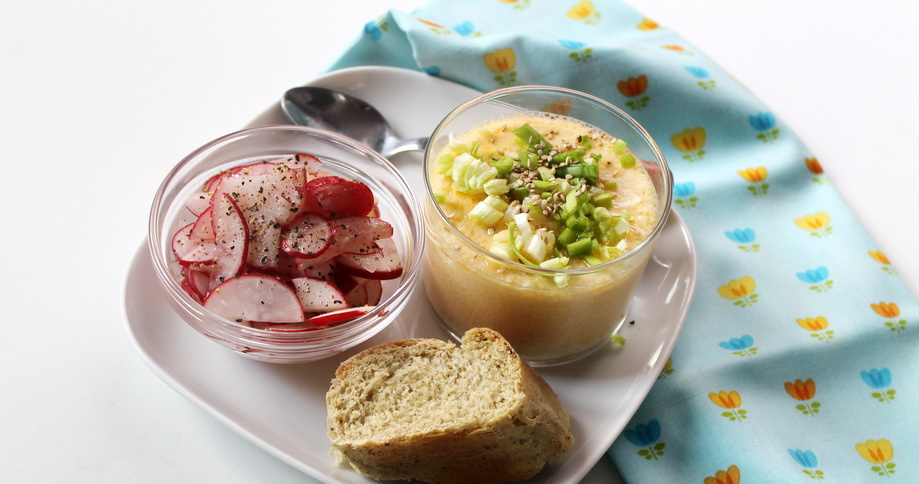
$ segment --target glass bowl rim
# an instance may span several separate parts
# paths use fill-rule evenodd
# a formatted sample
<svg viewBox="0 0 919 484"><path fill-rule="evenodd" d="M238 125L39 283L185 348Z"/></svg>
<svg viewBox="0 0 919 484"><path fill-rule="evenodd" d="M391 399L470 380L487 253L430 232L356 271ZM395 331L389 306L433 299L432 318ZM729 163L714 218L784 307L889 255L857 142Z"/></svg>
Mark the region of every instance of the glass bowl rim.
<svg viewBox="0 0 919 484"><path fill-rule="evenodd" d="M216 324L217 328L208 328L209 331L218 331L224 337L231 335L234 340L244 336L248 345L262 347L271 344L271 340L277 343L303 343L302 350L340 344L373 329L390 315L389 306L393 304L398 305L414 288L418 281L425 244L423 214L418 201L401 172L385 157L361 143L348 137L328 130L298 125L264 125L237 130L214 139L200 146L181 159L165 176L156 191L149 214L147 244L153 260L154 269L161 286L199 324L210 326ZM165 191L180 172L207 151L237 139L266 132L285 132L298 133L316 138L370 159L378 164L398 182L399 194L406 198L410 214L401 216L405 217L413 253L409 268L391 295L367 313L343 324L304 331L275 331L246 326L218 316L190 297L170 274L167 262L161 258L159 245L162 238L162 227L158 227L158 219L161 212L168 205L164 200ZM367 176L363 169L351 165L351 169ZM261 337L271 338L267 341L259 341ZM342 165L348 164L337 160L331 160Z"/></svg>
<svg viewBox="0 0 919 484"><path fill-rule="evenodd" d="M673 176L665 157L656 142L642 125L626 112L601 98L581 91L563 87L543 85L522 85L498 89L484 94L468 101L455 108L439 122L426 146L423 163L423 176L427 201L434 207L439 220L447 225L449 231L467 246L490 261L519 271L547 276L581 275L599 272L624 263L644 252L645 248L653 242L666 225L671 211L673 180ZM451 222L435 199L428 174L430 162L433 157L434 141L438 136L454 118L472 106L492 101L498 101L508 95L527 92L547 92L564 94L593 103L606 110L623 121L640 136L660 162L663 184L666 191L659 219L651 233L636 246L623 255L600 264L580 268L552 269L531 266L497 256L471 239Z"/></svg>

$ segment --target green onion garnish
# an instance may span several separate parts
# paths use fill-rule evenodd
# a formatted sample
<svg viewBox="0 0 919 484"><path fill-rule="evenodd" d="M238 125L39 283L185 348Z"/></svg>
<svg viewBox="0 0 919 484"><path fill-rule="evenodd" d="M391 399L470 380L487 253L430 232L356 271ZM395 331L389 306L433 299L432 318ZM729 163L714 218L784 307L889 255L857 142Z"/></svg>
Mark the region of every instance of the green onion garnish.
<svg viewBox="0 0 919 484"><path fill-rule="evenodd" d="M552 145L539 133L527 123L526 123L520 127L513 130L512 131L519 139L527 143L529 146L534 147L541 144L544 149L551 149Z"/></svg>

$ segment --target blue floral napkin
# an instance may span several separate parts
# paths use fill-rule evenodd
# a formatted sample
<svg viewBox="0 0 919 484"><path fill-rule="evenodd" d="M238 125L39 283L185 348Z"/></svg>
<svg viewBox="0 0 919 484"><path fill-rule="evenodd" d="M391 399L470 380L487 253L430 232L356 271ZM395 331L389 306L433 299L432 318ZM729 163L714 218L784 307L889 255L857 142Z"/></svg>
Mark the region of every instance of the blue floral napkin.
<svg viewBox="0 0 919 484"><path fill-rule="evenodd" d="M332 66L385 65L416 69L484 91L511 85L546 84L570 87L597 95L626 110L648 129L666 154L675 177L674 205L691 229L700 260L696 296L678 346L648 398L608 453L629 482L670 483L807 482L811 479L829 482L919 482L919 355L919 306L889 262L838 195L822 169L832 170L832 160L818 160L777 116L730 74L683 38L616 0L477 0L460 2L437 0L411 14L391 11L367 23L359 40Z"/></svg>

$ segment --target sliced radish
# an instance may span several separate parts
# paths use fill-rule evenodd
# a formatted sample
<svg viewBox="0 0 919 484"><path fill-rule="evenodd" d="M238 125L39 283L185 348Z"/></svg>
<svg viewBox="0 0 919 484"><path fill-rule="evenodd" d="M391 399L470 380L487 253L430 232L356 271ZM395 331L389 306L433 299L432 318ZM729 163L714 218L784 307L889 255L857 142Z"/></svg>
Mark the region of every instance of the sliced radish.
<svg viewBox="0 0 919 484"><path fill-rule="evenodd" d="M363 285L367 292L367 301L364 305L374 306L380 303L382 296L382 282L379 280L375 280L371 279L366 281Z"/></svg>
<svg viewBox="0 0 919 484"><path fill-rule="evenodd" d="M186 208L193 214L197 216L204 212L209 207L211 194L204 191L203 191L190 194L186 202Z"/></svg>
<svg viewBox="0 0 919 484"><path fill-rule="evenodd" d="M374 204L374 197L368 186L358 181L347 180L336 176L326 176L311 180L305 185L304 199L305 209L311 212L319 213L329 218L349 216L363 216L370 212Z"/></svg>
<svg viewBox="0 0 919 484"><path fill-rule="evenodd" d="M190 266L185 266L182 271L183 279L188 282L190 289L203 300L208 295L210 280L210 275L203 270Z"/></svg>
<svg viewBox="0 0 919 484"><path fill-rule="evenodd" d="M213 229L215 237L216 253L215 265L211 283L212 290L218 284L241 273L245 263L248 250L249 234L247 224L237 204L229 194L214 197L211 204Z"/></svg>
<svg viewBox="0 0 919 484"><path fill-rule="evenodd" d="M304 272L307 277L328 281L334 281L337 270L337 264L335 258L330 258L326 259L324 258L316 259L304 260L305 263L303 267Z"/></svg>
<svg viewBox="0 0 919 484"><path fill-rule="evenodd" d="M191 231L190 237L191 241L214 240L213 222L212 215L213 212L210 206L198 216Z"/></svg>
<svg viewBox="0 0 919 484"><path fill-rule="evenodd" d="M391 238L377 240L377 244L382 251L378 253L364 254L343 254L335 258L340 265L342 271L353 276L370 279L384 280L397 278L402 275L403 269L395 243Z"/></svg>
<svg viewBox="0 0 919 484"><path fill-rule="evenodd" d="M315 173L319 171L321 166L321 161L315 156L303 153L298 153L292 156L274 160L275 162L282 163L292 168L297 169L301 168L310 173Z"/></svg>
<svg viewBox="0 0 919 484"><path fill-rule="evenodd" d="M379 218L360 216L354 216L334 219L330 223L333 229L332 244L339 253L362 254L377 253L378 249L376 242L381 239L390 238L393 234L392 226L387 222Z"/></svg>
<svg viewBox="0 0 919 484"><path fill-rule="evenodd" d="M234 322L253 321L263 321L293 323L304 321L305 316L296 293L291 287L275 277L254 273L248 273L229 279L217 286L204 301L204 307L222 317Z"/></svg>
<svg viewBox="0 0 919 484"><path fill-rule="evenodd" d="M323 328L306 322L290 323L260 322L252 322L251 327L258 329L275 332L284 333L298 333L318 330Z"/></svg>
<svg viewBox="0 0 919 484"><path fill-rule="evenodd" d="M345 295L345 298L351 306L363 306L368 305L372 306L376 305L380 302L382 294L382 284L380 280L358 278L346 275L336 278L338 286Z"/></svg>
<svg viewBox="0 0 919 484"><path fill-rule="evenodd" d="M365 315L375 308L371 306L363 306L361 307L356 307L329 312L308 318L306 322L319 326L327 326L347 321Z"/></svg>
<svg viewBox="0 0 919 484"><path fill-rule="evenodd" d="M190 194L185 207L196 217L195 221L177 230L172 239L172 249L181 269L180 285L188 295L219 315L253 328L279 332L306 332L341 323L368 313L382 298L381 280L399 277L403 271L392 237L393 227L378 217L379 211L369 187L362 183L348 180L322 172L319 158L301 154L235 167L216 174L206 181L201 191Z"/></svg>
<svg viewBox="0 0 919 484"><path fill-rule="evenodd" d="M298 278L290 280L293 286L299 299L304 311L309 312L326 312L349 308L350 306L339 288L330 282L317 279L305 278Z"/></svg>
<svg viewBox="0 0 919 484"><path fill-rule="evenodd" d="M281 234L281 250L295 257L310 259L316 258L323 254L330 246L332 238L332 229L328 221L319 214L311 213L305 213L296 219L293 224L283 230Z"/></svg>
<svg viewBox="0 0 919 484"><path fill-rule="evenodd" d="M181 288L193 299L200 304L203 302L203 296L198 291L190 274L189 266L182 266L182 277L180 283Z"/></svg>
<svg viewBox="0 0 919 484"><path fill-rule="evenodd" d="M179 229L174 235L171 242L171 247L176 258L181 265L202 264L209 264L213 263L218 253L216 246L213 240L193 240L192 235L195 223L191 223Z"/></svg>

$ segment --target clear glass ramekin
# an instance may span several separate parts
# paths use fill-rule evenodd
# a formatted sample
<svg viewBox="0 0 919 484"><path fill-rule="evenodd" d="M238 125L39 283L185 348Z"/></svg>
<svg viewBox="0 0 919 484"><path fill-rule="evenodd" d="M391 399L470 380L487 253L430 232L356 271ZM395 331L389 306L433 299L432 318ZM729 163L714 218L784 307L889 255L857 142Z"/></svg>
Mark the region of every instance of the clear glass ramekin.
<svg viewBox="0 0 919 484"><path fill-rule="evenodd" d="M426 194L423 204L427 241L424 259L424 284L428 297L446 329L457 338L471 327L484 326L497 330L510 342L522 357L534 366L558 365L579 359L607 344L625 320L631 299L671 209L672 176L662 152L646 130L626 113L602 99L570 89L542 86L518 86L494 91L459 106L442 121L434 132L426 149L424 166ZM431 169L453 138L492 120L519 115L551 116L560 115L582 121L624 141L651 177L655 189L657 220L649 236L621 257L595 266L560 270L536 268L502 258L479 245L455 226L436 200L431 180ZM567 286L553 284L557 276L567 276Z"/></svg>
<svg viewBox="0 0 919 484"><path fill-rule="evenodd" d="M417 282L424 242L420 207L403 177L389 161L360 143L332 132L299 126L267 126L242 130L211 141L188 155L171 170L160 186L153 201L149 219L148 243L158 280L170 303L181 318L200 333L246 357L271 363L303 363L329 357L365 341L393 322L405 305ZM184 207L189 194L201 189L204 182L213 175L234 166L290 155L296 153L312 154L321 160L323 170L343 178L363 182L374 194L381 217L393 226L393 238L402 260L403 272L400 278L383 282L383 296L375 309L346 323L321 329L301 332L284 332L259 329L224 319L207 310L181 288L180 267L171 251L171 239L176 230L195 219Z"/></svg>

